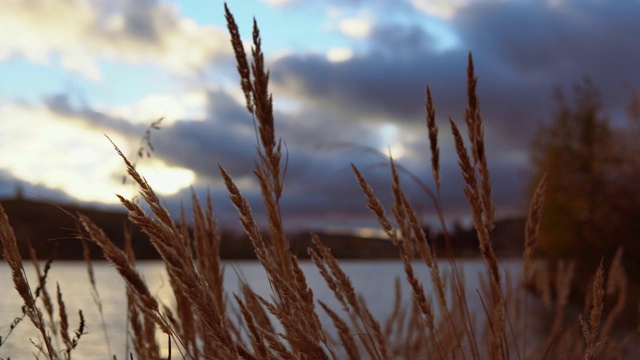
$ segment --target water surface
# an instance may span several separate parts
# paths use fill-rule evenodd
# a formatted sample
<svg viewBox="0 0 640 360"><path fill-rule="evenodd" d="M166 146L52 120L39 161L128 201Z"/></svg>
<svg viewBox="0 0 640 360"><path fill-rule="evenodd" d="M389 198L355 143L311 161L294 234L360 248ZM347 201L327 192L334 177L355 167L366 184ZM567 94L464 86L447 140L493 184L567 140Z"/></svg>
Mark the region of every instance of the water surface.
<svg viewBox="0 0 640 360"><path fill-rule="evenodd" d="M107 359L109 352L98 310L91 295L91 290L84 262L53 262L48 279L48 291L55 297L55 287L58 283L62 291L71 327L75 329L78 323L77 310L82 309L86 319L86 333L81 339L77 349L72 354L75 359ZM402 263L398 261L340 261L341 266L348 275L359 293L363 295L371 312L378 320L383 321L392 312L394 297L394 281L400 276L404 301L409 301L410 289L405 280ZM107 262L95 261L94 266L95 276L103 306L104 317L112 353L119 359L126 359L126 308L125 285L114 268ZM228 294L238 293L238 275L242 276L257 293L269 298L271 291L266 275L259 263L253 261L225 262L225 287ZM14 359L34 358L32 354L38 351L29 339L40 342L40 337L26 317L16 328L0 350L0 357L5 359L10 356ZM0 298L0 336L5 337L14 318L21 315L21 299L14 289L9 268L5 262L0 262L0 282L4 294ZM138 262L138 269L144 276L149 288L159 299L170 307L175 303L163 264L158 261ZM478 275L487 271L482 259L466 259L458 261L464 272L471 310L475 312L483 311L476 291L479 287ZM313 289L316 299L321 300L337 311L341 309L312 262L300 262L306 275L309 286ZM432 293L428 272L423 263L416 263L415 267L418 276L425 286L427 294ZM521 273L521 260L506 260L501 265L517 280ZM25 263L27 275L33 288L37 282L31 263ZM321 320L329 330L334 328L323 311L319 310ZM161 344L166 345L166 338L158 338ZM442 261L441 268L448 269L448 264ZM173 358L178 358L175 352Z"/></svg>

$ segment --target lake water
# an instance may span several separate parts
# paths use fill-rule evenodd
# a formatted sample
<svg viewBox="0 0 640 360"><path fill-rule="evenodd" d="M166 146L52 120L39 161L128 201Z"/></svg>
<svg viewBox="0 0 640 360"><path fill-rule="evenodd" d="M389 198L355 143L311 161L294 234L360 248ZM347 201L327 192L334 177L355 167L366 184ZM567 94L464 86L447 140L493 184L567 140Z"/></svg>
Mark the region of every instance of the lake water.
<svg viewBox="0 0 640 360"><path fill-rule="evenodd" d="M81 339L77 349L72 354L75 359L108 359L108 351L97 308L92 299L90 286L86 271L86 265L82 262L54 262L48 278L48 289L51 296L55 296L55 284L59 283L70 319L70 328L75 329L78 323L77 312L81 308L86 318L86 334ZM394 283L397 276L402 279L404 300L409 301L410 290L404 279L402 263L398 261L340 261L341 266L351 279L357 291L364 296L371 311L382 322L392 311L394 296ZM112 352L119 359L126 359L126 311L125 284L112 266L106 262L96 261L94 268L99 293L103 303L105 320ZM265 273L257 262L245 261L241 262L227 262L225 270L225 287L229 295L238 291L238 273L244 277L254 291L268 297L271 292ZM21 314L21 299L13 288L9 266L4 262L0 262L0 281L4 294L0 298L0 336L6 337L13 319ZM16 328L7 341L0 349L0 358L5 359L10 356L14 359L34 358L35 347L29 342L30 337L39 342L39 335L26 317ZM150 290L169 306L173 304L172 292L162 263L157 261L138 262L138 268L144 275ZM472 311L481 311L481 303L477 300L478 274L486 272L486 267L481 259L467 259L457 261L463 268ZM322 300L334 309L341 309L312 262L300 262L317 299ZM501 265L516 279L520 278L521 270L521 260L506 260ZM415 268L428 294L430 291L428 272L423 264L416 263ZM24 264L33 289L36 283L33 268L29 262ZM329 329L333 328L323 311L319 311L322 322L327 324ZM447 263L442 263L442 268L448 268ZM175 352L173 358L178 358Z"/></svg>

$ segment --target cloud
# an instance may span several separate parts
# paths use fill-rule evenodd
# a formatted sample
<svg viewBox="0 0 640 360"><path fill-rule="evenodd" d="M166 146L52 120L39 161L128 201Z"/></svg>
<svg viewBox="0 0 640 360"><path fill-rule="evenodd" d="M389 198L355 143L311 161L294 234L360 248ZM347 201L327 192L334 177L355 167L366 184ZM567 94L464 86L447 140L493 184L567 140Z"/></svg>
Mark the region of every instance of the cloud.
<svg viewBox="0 0 640 360"><path fill-rule="evenodd" d="M78 201L63 191L46 187L40 184L31 184L21 179L15 177L5 170L0 169L0 199L14 198L19 195L27 198L31 198L37 201L53 201L61 203L73 203ZM103 208L115 208L98 202L90 204L95 206L99 206Z"/></svg>
<svg viewBox="0 0 640 360"><path fill-rule="evenodd" d="M12 134L1 137L0 158L4 171L23 182L64 193L73 198L84 202L117 203L116 193L128 197L133 195L135 190L131 185L121 183L125 172L124 162L117 155L105 134L134 162L139 163L138 170L160 194L170 195L190 186L195 180L195 174L191 169L169 164L157 158L140 160L135 155L146 125L136 125L88 108L74 107L65 95L48 97L45 107L10 102L0 107L0 116L5 120L0 125L0 134Z"/></svg>
<svg viewBox="0 0 640 360"><path fill-rule="evenodd" d="M296 3L299 0L260 0L263 2L273 7L277 7L275 8L281 7L292 4Z"/></svg>
<svg viewBox="0 0 640 360"><path fill-rule="evenodd" d="M624 85L638 86L640 79L635 59L640 58L634 35L639 32L640 3L595 2L458 2L450 12L435 7L416 14L415 7L427 4L405 1L395 8L396 1L375 1L376 8L394 12L371 18L369 25L343 22L341 29L352 47L335 47L326 54L290 50L269 56L277 133L286 144L288 168L281 208L288 228L339 227L376 227L375 217L369 212L349 164L356 163L385 205L391 204L388 164L383 156L372 154L372 150L385 152L390 148L395 159L430 186L431 182L427 134L425 123L425 85L431 86L440 128L439 142L442 155L442 196L447 218L462 217L469 213L448 123L449 115L464 129L467 53L473 51L495 200L500 216L523 210L529 144L538 124L550 117L551 92L555 85L568 87L587 73L601 86L605 104L612 115L623 113L628 97ZM238 86L207 86L179 95L157 92L122 105L103 107L77 104L67 95L50 96L43 107L14 104L0 108L0 115L21 121L16 139L32 136L38 143L34 145L11 140L0 148L0 162L16 151L26 154L24 165L8 159L7 175L81 197L81 192L52 181L61 177L50 170L41 154L49 154L59 168L71 167L63 158L75 148L88 147L83 153L105 169L83 180L112 197L114 182L123 167L101 133L113 134L133 152L151 119L168 116L162 130L153 133L154 153L147 165L166 179L177 171L185 177L168 190L163 200L174 209L191 194L186 184L191 181L200 198L210 189L220 222L237 223L237 216L218 173L218 163L229 171L249 201L256 216L264 223L265 215L253 170L256 141L254 124L246 109ZM94 77L100 75L89 66L97 57L135 63L155 61L173 70L202 67L225 53L212 48L198 52L194 67L184 58L169 58L167 54L185 49L168 40L173 33L183 45L211 30L213 38L218 31L183 20L175 9L155 2L117 3L111 11L105 5L83 8L76 3L77 18L87 17L81 39L89 43L89 61L69 61L64 65ZM434 207L426 193L405 174L402 181L409 198L420 210L426 222L435 223ZM43 52L39 46L20 50L33 61L56 62L55 51L73 54L60 39ZM438 32L418 22L440 20L456 38L456 44L443 50ZM335 15L334 22L370 3L353 0L346 4L354 9ZM27 175L19 166L37 168L43 174ZM74 23L61 33L80 36ZM77 183L78 174L66 174L66 183ZM11 134L3 123L0 134ZM141 9L150 9L150 16L142 16ZM404 21L412 8L412 21ZM103 186L97 177L110 180ZM31 135L24 129L39 129Z"/></svg>
<svg viewBox="0 0 640 360"><path fill-rule="evenodd" d="M465 6L469 3L469 0L412 0L411 2L413 6L417 9L429 15L430 15L446 19L449 19L454 16L457 11Z"/></svg>
<svg viewBox="0 0 640 360"><path fill-rule="evenodd" d="M138 1L99 1L77 0L58 1L40 0L20 0L0 2L0 20L3 24L3 30L0 34L0 59L21 56L34 63L60 66L66 70L75 72L92 80L100 80L103 75L100 66L101 61L113 61L134 64L157 64L169 70L179 73L190 73L201 70L215 60L230 55L226 32L219 27L197 24L192 20L181 16L177 7L166 3L152 0Z"/></svg>
<svg viewBox="0 0 640 360"><path fill-rule="evenodd" d="M505 213L522 210L527 179L529 145L538 124L550 118L552 89L559 84L568 88L586 74L594 78L601 87L607 114L621 115L630 96L624 84L639 84L640 80L634 61L640 54L633 35L639 31L640 3L622 5L603 2L572 2L552 5L542 2L485 2L467 2L450 14L450 26L459 38L459 47L440 51L435 36L423 27L401 22L376 22L364 40L366 49L341 62L310 54L290 54L277 60L272 66L275 91L302 103L305 120L321 118L322 130L328 134L324 139L341 138L340 129L355 143L375 144L376 149L384 148L385 136L375 137L376 131L392 124L398 128L394 138L405 140L400 144L408 154L423 154L420 165L417 157L409 156L400 162L422 174L427 174L428 158L426 133L419 137L424 125L424 86L431 85L440 126L440 144L443 155L443 168L448 177L443 196L450 210L459 215L466 207L466 201L460 191L462 187L446 120L449 115L464 129L463 115L466 98L466 70L468 50L473 50L482 113L485 121L485 133L495 198ZM351 130L354 125L370 129L360 137ZM337 155L332 161L339 162Z"/></svg>
<svg viewBox="0 0 640 360"><path fill-rule="evenodd" d="M370 33L372 26L368 20L360 18L348 18L340 20L338 24L339 29L344 35L355 38L364 38Z"/></svg>
<svg viewBox="0 0 640 360"><path fill-rule="evenodd" d="M327 53L327 59L331 62L341 62L349 60L353 57L354 53L352 52L354 51L347 47L340 47L336 48L331 48Z"/></svg>
<svg viewBox="0 0 640 360"><path fill-rule="evenodd" d="M149 93L139 100L131 104L124 104L105 109L111 116L125 119L129 122L136 124L142 124L149 125L151 121L163 118L162 123L165 126L181 119L203 120L206 115L203 110L206 105L206 92L202 90L188 92L181 95L177 95L162 93Z"/></svg>
<svg viewBox="0 0 640 360"><path fill-rule="evenodd" d="M496 67L500 66L507 71L519 74L527 84L546 83L548 87L555 85L570 85L586 75L593 77L597 84L602 87L605 103L611 107L620 107L627 98L623 85L640 83L640 75L636 70L640 49L636 45L636 35L640 30L640 24L636 20L640 15L640 2L615 2L585 1L581 2L564 2L556 6L542 2L510 2L503 4L488 3L472 5L461 11L454 21L455 26L463 41L479 57L492 58Z"/></svg>
<svg viewBox="0 0 640 360"><path fill-rule="evenodd" d="M65 117L46 108L14 104L10 104L0 107L0 117L4 119L0 125L0 134L12 134L3 138L0 150L0 162L5 170L12 176L28 183L62 191L79 200L113 203L117 200L113 194L119 192L128 194L129 190L113 181L113 175L123 171L122 163L114 156L113 150L101 131L87 126L81 126ZM114 136L114 141L122 143L120 136Z"/></svg>

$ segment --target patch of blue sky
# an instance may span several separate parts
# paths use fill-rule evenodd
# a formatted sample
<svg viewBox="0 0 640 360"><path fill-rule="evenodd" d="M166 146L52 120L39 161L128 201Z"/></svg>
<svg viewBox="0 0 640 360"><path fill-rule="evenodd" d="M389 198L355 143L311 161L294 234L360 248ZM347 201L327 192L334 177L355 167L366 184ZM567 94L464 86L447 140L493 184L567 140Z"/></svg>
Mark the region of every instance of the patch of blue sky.
<svg viewBox="0 0 640 360"><path fill-rule="evenodd" d="M99 81L92 81L79 74L67 71L59 66L55 58L48 64L39 64L26 61L18 56L0 62L0 98L5 102L24 102L35 105L42 103L43 99L55 95L64 94L68 96L74 106L107 107L135 102L150 93L157 93L178 94L184 90L167 71L159 66L144 64L135 65L104 61L100 61L99 66L103 78Z"/></svg>
<svg viewBox="0 0 640 360"><path fill-rule="evenodd" d="M242 38L250 42L252 34L253 19L255 15L261 32L263 51L267 54L287 50L306 52L311 51L325 52L334 47L347 46L350 41L336 30L328 26L329 20L329 8L321 2L314 2L291 6L273 7L261 1L246 1L230 1L228 5L239 27ZM193 0L187 0L180 3L182 16L193 19L200 24L212 24L226 28L226 22L222 5Z"/></svg>
<svg viewBox="0 0 640 360"><path fill-rule="evenodd" d="M5 101L13 101L26 102L31 104L35 104L39 103L43 96L64 92L66 87L70 82L69 76L65 71L58 67L47 64L38 64L29 62L20 57L15 56L0 62L0 96Z"/></svg>
<svg viewBox="0 0 640 360"><path fill-rule="evenodd" d="M414 9L407 11L400 11L387 13L379 20L390 23L403 24L407 26L413 25L423 29L423 30L435 38L434 49L442 52L460 47L462 43L453 26L447 20L440 17L426 14L423 12Z"/></svg>
<svg viewBox="0 0 640 360"><path fill-rule="evenodd" d="M110 61L101 61L100 68L104 78L99 82L89 81L81 77L76 77L74 90L80 92L90 106L109 107L132 103L152 93L179 94L182 89L179 82L175 80L167 70L158 65L150 64L128 64Z"/></svg>

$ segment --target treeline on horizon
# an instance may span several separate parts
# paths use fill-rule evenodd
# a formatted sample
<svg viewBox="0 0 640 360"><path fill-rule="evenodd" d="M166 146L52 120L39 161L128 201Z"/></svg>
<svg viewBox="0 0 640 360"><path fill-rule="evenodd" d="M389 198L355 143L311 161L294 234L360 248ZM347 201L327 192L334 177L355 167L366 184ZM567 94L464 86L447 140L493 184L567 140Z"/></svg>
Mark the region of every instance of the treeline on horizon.
<svg viewBox="0 0 640 360"><path fill-rule="evenodd" d="M21 255L25 258L30 258L29 245L33 246L38 258L43 259L53 258L57 260L82 260L83 256L76 222L72 215L81 213L89 217L104 230L107 235L123 248L125 228L130 232L136 257L141 260L153 260L161 259L146 237L138 228L130 226L125 213L27 200L17 196L16 198L0 200L8 216L16 234ZM359 259L393 259L398 257L395 247L387 238L363 237L348 232L336 233L317 229L314 233L320 236L321 242L329 247L336 258ZM493 236L496 252L504 256L517 256L523 252L525 217L497 220ZM221 229L220 255L224 259L256 259L255 250L246 234L226 229ZM452 247L455 256L468 257L480 256L478 240L475 229L455 223L449 230ZM298 258L309 259L307 249L312 246L311 234L307 232L289 233L290 248ZM425 226L425 233L430 234L435 252L446 256L445 240L443 234ZM99 260L103 259L102 252L95 244L88 242L92 258Z"/></svg>

